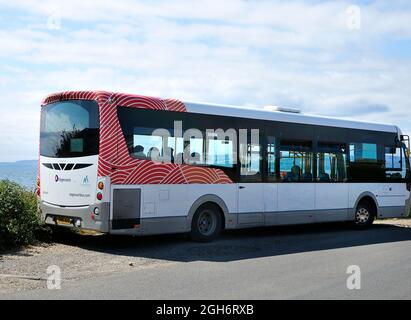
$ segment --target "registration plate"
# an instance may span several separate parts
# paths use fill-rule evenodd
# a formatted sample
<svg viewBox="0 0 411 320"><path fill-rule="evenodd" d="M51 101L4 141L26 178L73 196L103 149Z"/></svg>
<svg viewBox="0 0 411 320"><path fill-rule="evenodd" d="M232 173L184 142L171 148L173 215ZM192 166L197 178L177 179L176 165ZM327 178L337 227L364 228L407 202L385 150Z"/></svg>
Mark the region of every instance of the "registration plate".
<svg viewBox="0 0 411 320"><path fill-rule="evenodd" d="M71 223L71 218L67 217L57 217L56 219L56 223L62 225L70 225Z"/></svg>

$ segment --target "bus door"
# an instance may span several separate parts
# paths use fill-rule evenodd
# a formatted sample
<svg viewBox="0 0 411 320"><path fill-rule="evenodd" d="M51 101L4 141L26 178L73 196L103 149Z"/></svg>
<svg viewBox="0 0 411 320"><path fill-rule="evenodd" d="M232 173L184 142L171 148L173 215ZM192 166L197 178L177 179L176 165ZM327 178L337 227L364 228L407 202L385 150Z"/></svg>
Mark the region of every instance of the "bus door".
<svg viewBox="0 0 411 320"><path fill-rule="evenodd" d="M249 136L246 144L244 141L240 141L239 145L240 167L240 182L238 185L238 225L264 225L264 210L263 183L261 183L262 175L262 163L263 163L261 154L262 150L260 142L252 143Z"/></svg>
<svg viewBox="0 0 411 320"><path fill-rule="evenodd" d="M293 224L315 222L314 214L315 210L315 183L313 183L313 163L312 142L290 141L281 141L279 160L280 162L278 166L280 175L280 182L278 185L278 205L277 224Z"/></svg>
<svg viewBox="0 0 411 320"><path fill-rule="evenodd" d="M347 179L347 148L346 144L330 143L324 143L318 142L317 147L316 161L317 163L316 167L317 171L316 178L318 183L316 185L316 222L339 221L347 220L348 216L349 190L349 185L346 183Z"/></svg>

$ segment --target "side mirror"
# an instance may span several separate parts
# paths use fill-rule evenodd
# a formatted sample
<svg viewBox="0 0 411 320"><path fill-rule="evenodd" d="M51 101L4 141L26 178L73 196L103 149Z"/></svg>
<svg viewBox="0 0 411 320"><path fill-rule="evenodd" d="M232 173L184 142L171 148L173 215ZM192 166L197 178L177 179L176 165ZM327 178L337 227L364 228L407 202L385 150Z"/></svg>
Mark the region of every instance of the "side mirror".
<svg viewBox="0 0 411 320"><path fill-rule="evenodd" d="M403 141L405 145L405 142L407 147L406 152L407 155L409 158L410 154L411 144L410 137L409 135L401 135L400 137L402 142Z"/></svg>

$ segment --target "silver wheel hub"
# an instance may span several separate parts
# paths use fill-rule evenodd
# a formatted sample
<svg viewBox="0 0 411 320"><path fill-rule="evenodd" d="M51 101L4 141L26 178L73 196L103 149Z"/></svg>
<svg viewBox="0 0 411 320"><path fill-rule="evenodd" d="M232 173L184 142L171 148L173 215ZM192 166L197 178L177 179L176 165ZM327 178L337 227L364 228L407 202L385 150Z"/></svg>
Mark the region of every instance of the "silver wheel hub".
<svg viewBox="0 0 411 320"><path fill-rule="evenodd" d="M357 222L362 224L366 223L369 219L370 215L369 211L365 208L359 208L357 211L356 216L356 220Z"/></svg>

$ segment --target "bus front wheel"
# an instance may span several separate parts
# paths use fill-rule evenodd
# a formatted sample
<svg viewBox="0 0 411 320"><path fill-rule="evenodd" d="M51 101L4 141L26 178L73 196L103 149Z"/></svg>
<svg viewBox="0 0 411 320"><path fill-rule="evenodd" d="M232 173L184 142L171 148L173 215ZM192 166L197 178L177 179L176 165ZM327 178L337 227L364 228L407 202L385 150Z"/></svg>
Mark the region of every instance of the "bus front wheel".
<svg viewBox="0 0 411 320"><path fill-rule="evenodd" d="M222 221L221 214L219 209L215 204L208 203L199 207L195 213L192 220L191 231L190 235L192 240L199 242L209 242L217 238L222 228Z"/></svg>

